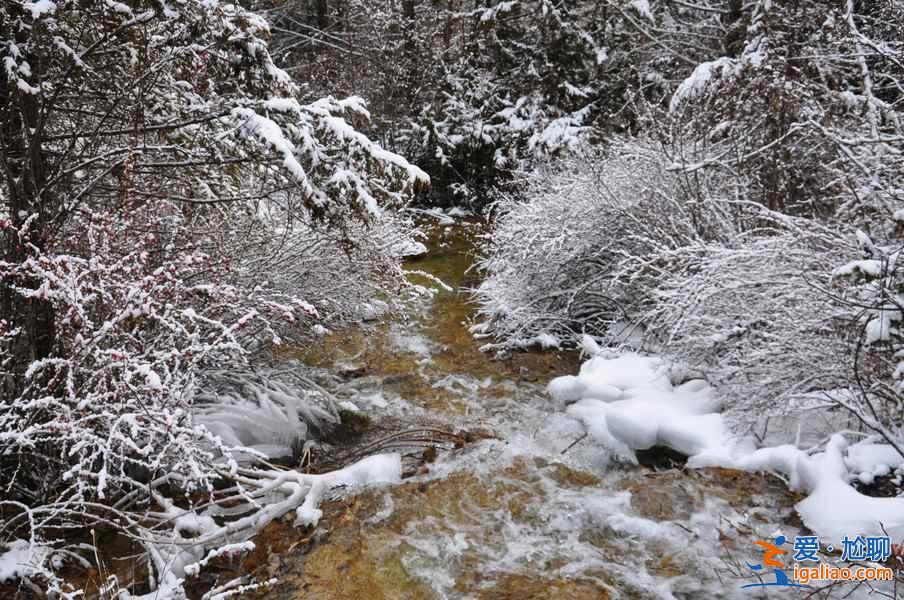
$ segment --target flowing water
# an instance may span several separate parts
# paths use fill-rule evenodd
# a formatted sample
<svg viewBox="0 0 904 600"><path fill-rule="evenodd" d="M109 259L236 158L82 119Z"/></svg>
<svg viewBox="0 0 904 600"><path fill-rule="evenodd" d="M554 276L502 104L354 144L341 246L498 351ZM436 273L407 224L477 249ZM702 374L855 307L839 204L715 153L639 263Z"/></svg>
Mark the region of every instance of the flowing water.
<svg viewBox="0 0 904 600"><path fill-rule="evenodd" d="M401 318L366 329L331 335L329 355L307 355L308 362L345 378L333 390L370 416L376 436L403 429L439 429L458 433L458 444L439 444L441 450L415 450L410 476L399 485L367 490L330 503L315 531L295 529L288 523L273 523L257 540L258 548L242 567L264 577L276 576L280 581L262 595L267 598L366 599L424 598L699 598L760 597L738 589L748 571L743 563L756 557L752 542L794 525L793 498L778 479L715 469L691 471L672 465L655 468L612 462L605 449L582 437L583 429L550 400L543 389L551 377L574 372L580 364L577 355L562 352L524 353L500 361L482 352L466 328L471 311L465 289L477 281L469 269L479 222L435 227L429 255L410 263L410 268L433 273L455 289L420 298Z"/></svg>

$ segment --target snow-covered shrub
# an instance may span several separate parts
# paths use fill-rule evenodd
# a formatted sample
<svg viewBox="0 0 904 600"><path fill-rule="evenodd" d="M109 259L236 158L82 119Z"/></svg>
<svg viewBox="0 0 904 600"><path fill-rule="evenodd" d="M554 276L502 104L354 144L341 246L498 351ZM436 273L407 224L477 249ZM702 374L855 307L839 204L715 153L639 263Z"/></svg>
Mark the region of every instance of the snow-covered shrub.
<svg viewBox="0 0 904 600"><path fill-rule="evenodd" d="M826 291L832 270L847 249L841 234L804 219L790 219L751 203L751 215L761 214L759 226L740 233L731 240L690 244L676 251L658 276L652 302L636 316L666 355L681 365L695 370L717 386L721 397L748 422L770 414L786 414L791 408L827 404L822 392L844 388L851 377L846 352L849 346L840 311L834 308Z"/></svg>
<svg viewBox="0 0 904 600"><path fill-rule="evenodd" d="M690 369L718 386L721 396L742 420L752 420L768 414L832 403L839 392L847 394L854 378L850 312L832 300L833 271L853 251L845 227L781 214L743 198L744 181L699 165L688 148L681 149L681 162L674 162L675 149L624 139L613 144L606 154L584 161L564 161L528 180L523 199L509 199L499 204L495 232L488 237L481 265L487 277L476 291L481 322L473 328L477 335L494 338L484 349L504 350L528 346L575 345L585 333L611 344L629 344L659 351L683 370ZM875 300L870 304L874 330L882 320L894 333L895 313L879 310ZM888 424L900 418L887 411L880 421ZM894 389L886 384L886 397L893 398ZM894 296L884 291L883 302Z"/></svg>
<svg viewBox="0 0 904 600"><path fill-rule="evenodd" d="M848 319L853 339L853 351L849 353L848 363L854 375L846 393L833 395L832 399L846 409L864 426L878 433L904 455L904 328L904 267L901 254L903 246L900 240L887 240L883 243L877 243L861 231L857 231L857 239L862 258L844 263L834 270L835 283L832 298ZM904 217L904 210L894 216Z"/></svg>
<svg viewBox="0 0 904 600"><path fill-rule="evenodd" d="M367 481L369 473L319 478L275 471L248 444L294 445L338 420L331 398L306 381L258 369L269 350L287 342L310 343L319 326L356 317L363 302L397 292L405 283L399 248L411 241L412 224L393 213L428 177L402 157L384 150L352 126L369 116L361 98L303 100L300 88L274 63L267 50L268 24L236 5L208 1L108 3L62 1L0 4L0 116L4 133L0 201L0 505L4 518L0 543L17 547L25 539L42 564L33 568L38 587L50 593L64 585L53 573L62 562L91 560L87 528L98 526L129 537L146 550L149 583L160 587L160 597L180 597L186 562L230 552L272 519L301 506L304 523L316 521L316 503L333 481ZM258 410L271 420L249 438L240 420ZM375 473L391 480L392 458Z"/></svg>
<svg viewBox="0 0 904 600"><path fill-rule="evenodd" d="M573 340L579 333L603 334L613 323L634 321L643 307L652 301L657 282L673 256L691 245L732 240L751 218L744 203L733 203L732 181L706 172L695 173L689 178L673 172L673 164L653 141L615 140L604 155L562 160L528 177L520 194L510 196L495 205L496 228L488 238L480 266L487 276L476 292L483 322L474 331L500 340L487 349L523 346L539 342L541 333L550 345L557 340Z"/></svg>
<svg viewBox="0 0 904 600"><path fill-rule="evenodd" d="M4 510L16 516L8 521L3 541L25 537L41 547L46 561L87 560L77 544L53 543L52 529L103 522L141 538L151 557L173 541L167 535L194 537L195 533L174 531L154 524L161 509L195 519L186 495L219 503L214 489L244 473L234 502L268 483L277 473L246 462L256 457L285 455L293 446L339 423L333 398L296 374L289 378L272 370L252 370L254 357L292 332L306 329L320 320L317 308L302 297L260 283L249 263L203 252L206 240L190 235L176 210L164 220L158 204L154 222L168 227L168 238L137 219L143 212L87 214L68 222L82 236L54 254L31 247L24 263L0 262L3 278L25 305L37 298L51 306L55 317L55 343L49 355L31 363L16 385L21 391L4 399L0 416L0 471L5 492ZM276 514L268 502L250 505L244 512L258 516L242 531L188 544L164 562L150 562L160 585L173 574L167 562L184 550L190 556L252 533ZM3 321L0 340L5 378L17 377L12 365L23 330ZM334 245L319 249L296 248L295 264L332 266L340 249ZM213 514L202 519L212 533L227 525ZM279 514L295 508L305 497L283 500ZM53 571L49 562L34 573L45 580ZM7 221L5 234L27 238L27 233L13 232ZM63 585L51 577L46 586ZM163 524L172 516L159 516Z"/></svg>

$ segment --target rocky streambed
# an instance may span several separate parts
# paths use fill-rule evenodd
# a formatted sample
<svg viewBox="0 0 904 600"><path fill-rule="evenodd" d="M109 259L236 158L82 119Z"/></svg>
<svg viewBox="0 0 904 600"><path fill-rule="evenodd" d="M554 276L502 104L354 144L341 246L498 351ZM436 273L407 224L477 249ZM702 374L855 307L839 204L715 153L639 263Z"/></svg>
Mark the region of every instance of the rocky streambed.
<svg viewBox="0 0 904 600"><path fill-rule="evenodd" d="M793 507L797 499L778 478L720 469L687 470L668 456L650 456L649 466L614 463L604 448L583 437L583 428L548 399L544 386L552 377L576 371L579 356L562 352L523 353L500 361L482 352L466 328L471 311L466 291L477 275L469 271L479 222L435 225L428 254L410 265L440 278L453 288L416 301L403 316L356 331L331 333L327 353L301 357L332 379L332 391L346 403L346 453L399 449L406 454L406 476L402 484L338 497L324 506L324 517L316 528L295 529L289 521L273 523L256 539L257 549L233 569L278 581L256 596L275 599L518 598L765 598L739 587L752 576L744 563L756 555L752 540L767 538L780 528L800 528Z"/></svg>

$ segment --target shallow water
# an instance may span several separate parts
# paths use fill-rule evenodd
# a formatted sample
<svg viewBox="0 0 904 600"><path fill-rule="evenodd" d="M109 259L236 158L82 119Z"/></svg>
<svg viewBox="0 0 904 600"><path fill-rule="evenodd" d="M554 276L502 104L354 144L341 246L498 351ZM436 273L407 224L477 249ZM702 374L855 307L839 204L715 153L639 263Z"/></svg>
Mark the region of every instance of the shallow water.
<svg viewBox="0 0 904 600"><path fill-rule="evenodd" d="M465 223L434 230L430 253L409 267L435 274L455 289L417 300L402 318L361 331L332 334L329 354L307 355L306 361L329 371L345 370L347 380L334 386L335 393L367 414L377 423L399 428L428 425L451 431L481 432L472 443L434 455L401 485L371 490L331 503L316 531L301 531L276 523L261 536L248 568L263 576L279 576L279 583L263 595L269 598L765 598L738 588L751 580L743 561L757 561L752 541L798 527L792 507L796 500L776 478L718 470L657 469L613 463L605 449L582 437L583 428L550 400L543 389L551 377L576 371L580 357L566 352L525 353L500 360L481 352L466 327L472 311L465 291L477 275L468 271L475 237L482 231L480 223Z"/></svg>

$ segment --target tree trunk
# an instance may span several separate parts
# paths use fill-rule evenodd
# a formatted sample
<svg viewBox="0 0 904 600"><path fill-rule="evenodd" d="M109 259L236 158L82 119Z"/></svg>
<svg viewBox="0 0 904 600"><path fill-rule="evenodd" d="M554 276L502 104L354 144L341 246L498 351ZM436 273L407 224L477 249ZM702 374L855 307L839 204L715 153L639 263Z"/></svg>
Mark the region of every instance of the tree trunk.
<svg viewBox="0 0 904 600"><path fill-rule="evenodd" d="M6 69L0 69L0 127L2 131L0 142L0 165L5 185L5 210L9 215L12 230L8 229L2 235L2 255L9 263L20 264L26 259L32 246L41 251L45 250L49 221L53 216L54 205L49 200L46 188L47 174L46 160L41 142L43 131L42 108L38 96L21 91ZM34 288L38 283L26 280L10 281L6 278L0 285L0 319L5 320L8 328L20 328L21 332L11 350L13 362L11 370L16 381L5 382L4 387L18 388L22 383L20 375L32 361L50 356L55 340L55 323L53 307L49 301L37 299L25 301L13 291L12 285ZM0 23L0 39L14 39L20 48L26 48L30 32L23 29L12 31L13 23ZM35 80L40 79L41 61L39 56L25 56ZM30 217L27 233L21 238L17 233ZM5 394L14 390L4 389Z"/></svg>
<svg viewBox="0 0 904 600"><path fill-rule="evenodd" d="M316 11L317 27L322 31L326 31L329 26L328 14L329 10L328 0L316 0Z"/></svg>

